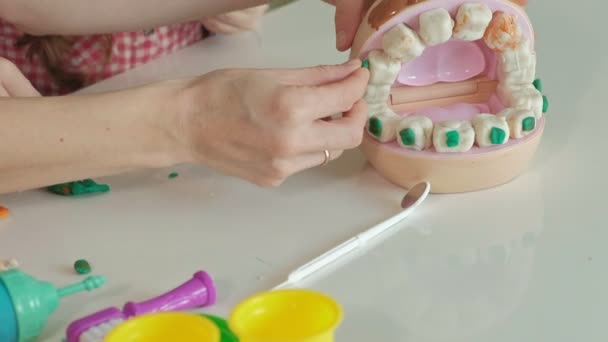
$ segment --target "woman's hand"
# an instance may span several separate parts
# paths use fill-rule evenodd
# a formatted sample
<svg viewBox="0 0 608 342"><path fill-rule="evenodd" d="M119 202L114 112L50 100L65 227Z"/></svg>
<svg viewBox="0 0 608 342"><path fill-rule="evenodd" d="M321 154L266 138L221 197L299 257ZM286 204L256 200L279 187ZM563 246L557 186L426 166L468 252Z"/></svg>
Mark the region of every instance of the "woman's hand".
<svg viewBox="0 0 608 342"><path fill-rule="evenodd" d="M358 28L365 13L370 7L374 0L322 0L335 6L336 8L335 18L336 38L336 46L339 51L346 51L351 47Z"/></svg>
<svg viewBox="0 0 608 342"><path fill-rule="evenodd" d="M223 14L210 18L206 18L201 21L204 26L211 32L222 34L233 34L245 31L251 31L255 29L259 21L267 11L269 6L267 4L246 9Z"/></svg>
<svg viewBox="0 0 608 342"><path fill-rule="evenodd" d="M343 150L354 148L360 144L367 117L367 107L363 99L369 76L367 69L361 68L359 60L341 65L298 69L266 70L230 70L213 72L191 82L182 93L180 103L186 104L184 114L180 119L184 139L181 143L192 150L192 162L201 162L221 172L242 178L262 186L277 186L290 176L300 171L320 165L325 161L324 150L330 150L332 160L341 155ZM324 119L340 112L344 114L341 118L330 120Z"/></svg>

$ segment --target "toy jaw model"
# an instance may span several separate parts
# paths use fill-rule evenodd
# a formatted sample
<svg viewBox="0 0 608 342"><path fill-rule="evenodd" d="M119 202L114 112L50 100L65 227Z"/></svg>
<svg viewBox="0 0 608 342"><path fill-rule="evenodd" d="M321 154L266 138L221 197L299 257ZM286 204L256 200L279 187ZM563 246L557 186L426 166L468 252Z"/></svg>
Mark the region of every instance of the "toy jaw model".
<svg viewBox="0 0 608 342"><path fill-rule="evenodd" d="M430 181L434 193L448 193L474 191L505 184L522 173L534 155L540 142L545 124L544 114L548 106L547 98L543 96L540 81L536 79L536 59L533 28L523 8L508 0L465 1L459 0L376 0L360 25L350 56L364 60L364 65L370 69L370 79L365 97L369 108L369 118L361 149L371 164L390 181L407 188L420 181Z"/></svg>

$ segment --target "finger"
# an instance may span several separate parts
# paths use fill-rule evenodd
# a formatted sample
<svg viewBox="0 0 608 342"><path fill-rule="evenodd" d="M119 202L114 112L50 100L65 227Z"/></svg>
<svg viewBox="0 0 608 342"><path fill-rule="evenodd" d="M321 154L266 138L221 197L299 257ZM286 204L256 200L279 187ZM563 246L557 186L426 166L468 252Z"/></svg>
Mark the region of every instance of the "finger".
<svg viewBox="0 0 608 342"><path fill-rule="evenodd" d="M342 80L350 75L357 70L361 68L361 60L355 59L339 65L322 65L311 67L292 69L275 69L272 71L279 82L289 85L312 86L321 85Z"/></svg>
<svg viewBox="0 0 608 342"><path fill-rule="evenodd" d="M0 82L0 97L8 97L10 96L8 92L2 84Z"/></svg>
<svg viewBox="0 0 608 342"><path fill-rule="evenodd" d="M367 69L361 68L353 73L345 79L325 85L314 87L292 87L290 92L286 92L293 97L292 101L297 104L303 120L309 120L313 121L319 119L336 114L350 111L355 103L363 98L366 90L369 77Z"/></svg>
<svg viewBox="0 0 608 342"><path fill-rule="evenodd" d="M309 152L321 150L347 150L355 148L360 145L367 119L367 106L365 102L361 100L356 103L351 110L346 113L340 118L334 119L330 121L323 121L321 120L314 122L310 130L307 130L308 135L306 140L308 143L304 151Z"/></svg>
<svg viewBox="0 0 608 342"><path fill-rule="evenodd" d="M364 0L335 0L336 11L335 15L336 35L336 48L340 51L344 51L350 48L357 30L360 24L364 7Z"/></svg>
<svg viewBox="0 0 608 342"><path fill-rule="evenodd" d="M324 151L316 151L312 152L306 153L283 160L277 163L278 168L284 170L285 174L290 176L292 175L308 169L321 166L325 164L325 160L326 156ZM343 150L328 150L329 156L328 163L339 158L343 154Z"/></svg>
<svg viewBox="0 0 608 342"><path fill-rule="evenodd" d="M222 22L217 19L213 18L205 19L202 22L206 29L212 32L219 34L234 34L243 31L238 28L227 24Z"/></svg>
<svg viewBox="0 0 608 342"><path fill-rule="evenodd" d="M243 11L239 11L221 15L215 18L220 22L225 24L231 26L239 28L243 30L251 30L255 28L258 21L258 15L248 12Z"/></svg>
<svg viewBox="0 0 608 342"><path fill-rule="evenodd" d="M10 96L15 97L37 97L41 95L33 86L30 81L25 78L20 72L14 79L10 79L4 82L3 82Z"/></svg>
<svg viewBox="0 0 608 342"><path fill-rule="evenodd" d="M21 72L15 65L5 60L0 60L0 87L2 87L7 94L6 96L19 97L31 97L40 96L39 92L35 89L31 83Z"/></svg>

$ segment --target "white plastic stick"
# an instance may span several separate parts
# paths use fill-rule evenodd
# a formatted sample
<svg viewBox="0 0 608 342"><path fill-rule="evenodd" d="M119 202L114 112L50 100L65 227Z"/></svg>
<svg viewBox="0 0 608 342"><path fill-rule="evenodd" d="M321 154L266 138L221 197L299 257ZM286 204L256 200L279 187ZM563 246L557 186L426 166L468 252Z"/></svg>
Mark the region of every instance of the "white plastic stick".
<svg viewBox="0 0 608 342"><path fill-rule="evenodd" d="M306 278L351 253L363 247L375 238L384 234L392 227L404 219L425 200L429 192L431 186L427 184L425 191L415 203L386 220L344 242L314 259L290 273L286 281L275 287L274 290L278 289L285 288Z"/></svg>

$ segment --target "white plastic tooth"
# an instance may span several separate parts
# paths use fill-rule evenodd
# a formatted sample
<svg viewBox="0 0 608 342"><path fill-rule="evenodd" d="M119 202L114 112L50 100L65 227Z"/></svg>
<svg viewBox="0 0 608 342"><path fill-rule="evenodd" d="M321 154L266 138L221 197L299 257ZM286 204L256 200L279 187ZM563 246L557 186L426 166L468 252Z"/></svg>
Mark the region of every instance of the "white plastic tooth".
<svg viewBox="0 0 608 342"><path fill-rule="evenodd" d="M538 120L542 116L543 102L542 94L531 84L523 85L517 85L499 84L497 88L497 96L505 107L512 107L518 109L526 109L532 111Z"/></svg>
<svg viewBox="0 0 608 342"><path fill-rule="evenodd" d="M490 8L486 4L480 3L465 3L460 6L455 18L454 37L466 41L475 41L483 38L486 29L492 19L493 14Z"/></svg>
<svg viewBox="0 0 608 342"><path fill-rule="evenodd" d="M454 21L447 10L443 8L438 8L422 13L419 17L420 28L419 31L419 35L423 42L428 46L435 46L447 42L452 37L454 26Z"/></svg>
<svg viewBox="0 0 608 342"><path fill-rule="evenodd" d="M470 121L449 120L434 124L433 137L433 144L437 152L444 153L460 153L469 151L472 148L475 141L475 133Z"/></svg>
<svg viewBox="0 0 608 342"><path fill-rule="evenodd" d="M400 119L400 116L395 113L390 109L388 109L383 112L372 116L369 120L366 128L371 137L383 143L390 142L396 139L396 129Z"/></svg>
<svg viewBox="0 0 608 342"><path fill-rule="evenodd" d="M370 71L370 76L369 83L374 84L387 84L392 85L395 81L401 69L401 61L380 50L373 50L368 54L368 58Z"/></svg>
<svg viewBox="0 0 608 342"><path fill-rule="evenodd" d="M537 120L535 114L529 110L523 109L507 108L496 115L505 119L509 126L510 132L510 137L513 139L519 139L524 137L532 133L535 129L537 124Z"/></svg>
<svg viewBox="0 0 608 342"><path fill-rule="evenodd" d="M392 58L399 60L403 63L406 63L420 56L425 51L425 46L416 32L404 24L399 24L385 33L382 40L382 45L385 52Z"/></svg>
<svg viewBox="0 0 608 342"><path fill-rule="evenodd" d="M475 132L476 144L481 147L486 147L505 144L508 142L510 134L510 129L505 117L483 113L475 116L472 122Z"/></svg>
<svg viewBox="0 0 608 342"><path fill-rule="evenodd" d="M408 149L412 149L420 151L428 148L432 145L433 122L428 118L424 116L412 115L400 119L396 131L398 144L403 147Z"/></svg>

